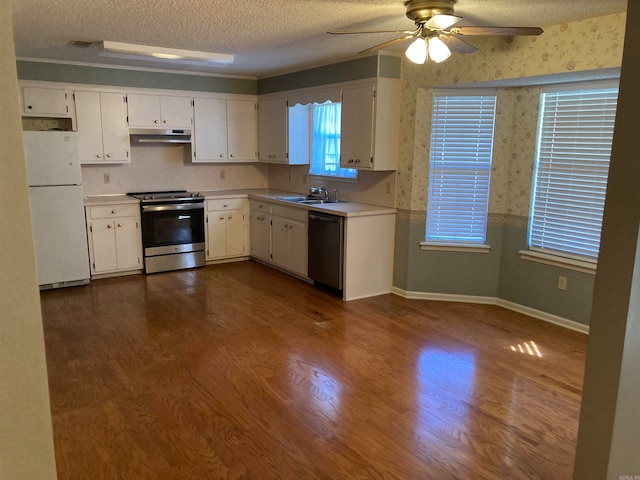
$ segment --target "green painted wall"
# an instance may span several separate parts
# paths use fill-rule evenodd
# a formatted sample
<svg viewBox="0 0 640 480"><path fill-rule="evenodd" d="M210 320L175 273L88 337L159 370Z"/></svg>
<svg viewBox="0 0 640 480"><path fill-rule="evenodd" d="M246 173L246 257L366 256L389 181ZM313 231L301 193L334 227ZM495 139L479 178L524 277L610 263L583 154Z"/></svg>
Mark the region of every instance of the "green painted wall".
<svg viewBox="0 0 640 480"><path fill-rule="evenodd" d="M409 292L421 292L498 298L587 325L591 314L591 300L595 276L588 274L521 259L518 251L526 249L527 217L490 216L487 231L487 244L491 246L491 253L469 253L420 250L419 243L424 240L425 217L402 209L397 216L396 231L396 251L394 277L394 286ZM557 289L559 275L567 277L567 290Z"/></svg>
<svg viewBox="0 0 640 480"><path fill-rule="evenodd" d="M376 55L329 65L258 80L258 94L265 94L342 82L358 80L377 77L400 78L401 74L401 58L394 56L379 56Z"/></svg>
<svg viewBox="0 0 640 480"><path fill-rule="evenodd" d="M120 69L121 68L106 68L91 66L25 61L17 61L18 79L23 80L34 80L111 86L162 89L241 94L257 94L258 87L257 80L175 73Z"/></svg>
<svg viewBox="0 0 640 480"><path fill-rule="evenodd" d="M396 228L397 254L405 256L406 265L403 257L396 258L394 286L410 292L417 292L494 297L498 296L502 246L501 228L489 226L487 230L487 242L491 247L490 253L474 253L421 250L419 244L424 241L425 223L424 215L407 215L408 211L401 211L397 218ZM406 248L406 252L399 251Z"/></svg>
<svg viewBox="0 0 640 480"><path fill-rule="evenodd" d="M499 298L578 322L584 324L589 324L595 275L562 268L521 259L518 250L527 250L527 218L520 218L520 226L506 225L502 227L503 249L502 262L500 266L500 279L498 293ZM567 289L563 291L557 288L558 279L561 275L567 277Z"/></svg>

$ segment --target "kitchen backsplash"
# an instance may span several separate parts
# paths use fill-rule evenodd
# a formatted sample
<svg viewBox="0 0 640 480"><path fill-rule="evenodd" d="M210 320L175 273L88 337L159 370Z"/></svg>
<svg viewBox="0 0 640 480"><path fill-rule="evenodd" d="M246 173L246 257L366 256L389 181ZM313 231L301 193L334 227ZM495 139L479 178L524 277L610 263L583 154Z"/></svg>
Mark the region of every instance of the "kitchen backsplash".
<svg viewBox="0 0 640 480"><path fill-rule="evenodd" d="M391 207L395 207L396 172L390 171L375 172L359 171L358 181L346 180L335 180L325 177L315 177L308 175L308 165L295 166L275 165L269 165L268 178L269 188L279 190L294 192L304 194L308 193L310 187L325 186L332 197L335 188L339 193L339 199L349 201Z"/></svg>
<svg viewBox="0 0 640 480"><path fill-rule="evenodd" d="M187 146L147 146L141 147L131 146L131 164L115 165L82 165L83 187L85 195L118 194L136 191L145 191L183 189L192 191L205 190L227 190L245 188L266 188L268 183L267 166L263 164L193 164L186 159L190 154ZM109 183L105 183L105 177L108 177Z"/></svg>

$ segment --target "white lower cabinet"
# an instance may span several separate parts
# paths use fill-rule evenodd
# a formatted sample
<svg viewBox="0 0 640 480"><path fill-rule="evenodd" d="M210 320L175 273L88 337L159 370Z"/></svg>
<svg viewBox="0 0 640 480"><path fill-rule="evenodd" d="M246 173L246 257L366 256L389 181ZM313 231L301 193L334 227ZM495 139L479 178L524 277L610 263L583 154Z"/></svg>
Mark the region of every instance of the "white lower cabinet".
<svg viewBox="0 0 640 480"><path fill-rule="evenodd" d="M206 259L212 261L240 257L247 255L247 241L248 237L247 220L247 200L243 198L230 198L226 199L215 199L207 200L207 212L206 217L207 227L206 234Z"/></svg>
<svg viewBox="0 0 640 480"><path fill-rule="evenodd" d="M308 277L308 212L304 209L289 208L278 205L272 205L272 262L276 265L303 277Z"/></svg>
<svg viewBox="0 0 640 480"><path fill-rule="evenodd" d="M143 269L142 258L142 249L140 227L140 215L138 205L126 205L107 205L86 207L86 213L88 240L91 268L91 275L111 274Z"/></svg>
<svg viewBox="0 0 640 480"><path fill-rule="evenodd" d="M271 205L266 202L250 200L250 228L251 232L250 239L250 250L251 256L266 262L271 262Z"/></svg>

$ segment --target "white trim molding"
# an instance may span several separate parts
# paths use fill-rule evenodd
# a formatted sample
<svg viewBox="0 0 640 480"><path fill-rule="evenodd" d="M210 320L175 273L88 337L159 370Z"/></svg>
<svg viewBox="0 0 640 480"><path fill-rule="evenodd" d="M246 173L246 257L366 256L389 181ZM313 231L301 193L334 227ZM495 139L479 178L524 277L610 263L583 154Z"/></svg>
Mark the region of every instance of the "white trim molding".
<svg viewBox="0 0 640 480"><path fill-rule="evenodd" d="M463 303L496 305L543 321L576 331L580 333L589 334L589 326L555 315L495 297L436 293L409 291L404 290L396 287L392 287L391 293L409 299L457 302Z"/></svg>
<svg viewBox="0 0 640 480"><path fill-rule="evenodd" d="M427 242L420 242L420 250L441 251L449 251L473 253L490 253L491 249L490 245L480 244L444 243Z"/></svg>
<svg viewBox="0 0 640 480"><path fill-rule="evenodd" d="M532 250L520 250L519 253L521 259L558 267L589 274L595 275L597 267L597 263L594 263L572 258L540 252Z"/></svg>

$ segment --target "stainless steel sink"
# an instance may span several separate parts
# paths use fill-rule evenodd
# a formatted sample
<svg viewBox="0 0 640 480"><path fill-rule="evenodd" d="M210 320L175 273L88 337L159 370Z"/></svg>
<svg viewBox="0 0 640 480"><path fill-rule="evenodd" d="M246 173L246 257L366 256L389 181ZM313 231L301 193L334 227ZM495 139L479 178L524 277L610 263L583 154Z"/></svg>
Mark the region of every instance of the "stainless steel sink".
<svg viewBox="0 0 640 480"><path fill-rule="evenodd" d="M307 197L303 196L286 196L282 197L276 197L276 199L285 201L294 202L298 202L303 201L307 199Z"/></svg>
<svg viewBox="0 0 640 480"><path fill-rule="evenodd" d="M303 196L284 196L282 197L276 197L276 199L284 201L306 205L311 205L329 203L347 203L343 201L337 202L330 200L326 200L315 198L310 198Z"/></svg>

